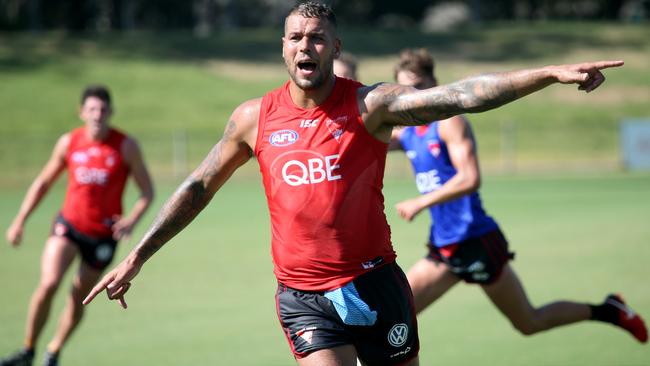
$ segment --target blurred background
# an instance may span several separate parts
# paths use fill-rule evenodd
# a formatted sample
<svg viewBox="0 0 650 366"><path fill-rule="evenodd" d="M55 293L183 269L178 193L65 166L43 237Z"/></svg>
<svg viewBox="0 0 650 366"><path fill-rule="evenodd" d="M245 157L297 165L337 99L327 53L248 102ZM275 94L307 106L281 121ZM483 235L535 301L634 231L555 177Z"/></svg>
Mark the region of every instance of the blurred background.
<svg viewBox="0 0 650 366"><path fill-rule="evenodd" d="M369 84L391 80L398 52L405 47L425 47L435 56L437 79L444 83L478 73L601 59L625 59L625 67L606 71L607 83L591 94L577 92L574 86L554 86L494 111L468 116L476 133L484 178L482 190L486 208L501 224L518 256L515 265L536 305L559 297L599 302L608 291L622 291L641 313L650 316L650 292L647 288L650 224L650 0L533 0L453 1L327 0L337 13L343 49L358 57L360 81ZM82 124L76 115L82 88L89 83L105 83L112 92L115 113L112 123L138 139L156 183L157 201L138 229L133 242L123 244L115 260L122 258L138 239L169 194L219 139L232 110L244 100L258 97L287 81L280 43L284 18L293 0L0 0L0 172L0 226L6 229L16 213L26 189L47 160L58 136ZM63 364L154 364L285 365L294 363L275 316L269 244L268 216L256 161L241 168L200 217L152 260L131 292L130 309L124 313L101 298L64 353ZM461 285L425 312L421 318L422 364L649 365L650 353L617 330L589 324L559 330L526 339L515 332L476 289ZM0 354L8 353L20 345L27 302L38 278L38 261L52 218L62 203L65 178L60 181L28 222L26 242L16 251L0 246ZM400 154L389 155L385 192L387 213L402 267L407 268L422 255L430 218L423 215L410 225L399 220L392 206L399 200L416 195L408 161ZM47 343L67 289L63 288L41 343ZM134 192L131 186L125 204L130 207Z"/></svg>

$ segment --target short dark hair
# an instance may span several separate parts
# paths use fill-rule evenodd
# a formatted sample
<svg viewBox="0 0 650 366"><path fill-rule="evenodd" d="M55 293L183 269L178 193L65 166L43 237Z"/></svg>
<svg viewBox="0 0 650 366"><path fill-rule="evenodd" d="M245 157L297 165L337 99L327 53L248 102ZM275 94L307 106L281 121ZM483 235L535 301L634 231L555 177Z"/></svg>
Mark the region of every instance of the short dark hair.
<svg viewBox="0 0 650 366"><path fill-rule="evenodd" d="M326 4L320 2L314 1L307 1L300 3L293 7L287 16L287 18L293 14L297 14L303 17L308 18L312 18L325 19L336 29L337 23L336 16L331 7ZM286 17L285 20L286 23Z"/></svg>
<svg viewBox="0 0 650 366"><path fill-rule="evenodd" d="M103 101L109 106L111 106L111 98L110 93L107 87L103 85L97 85L88 85L83 91L81 95L80 102L82 106L89 97L95 97Z"/></svg>
<svg viewBox="0 0 650 366"><path fill-rule="evenodd" d="M399 60L394 69L394 78L397 79L397 74L402 71L409 71L421 77L428 77L435 81L434 71L435 65L432 57L426 48L419 48L417 49L405 49L400 52Z"/></svg>

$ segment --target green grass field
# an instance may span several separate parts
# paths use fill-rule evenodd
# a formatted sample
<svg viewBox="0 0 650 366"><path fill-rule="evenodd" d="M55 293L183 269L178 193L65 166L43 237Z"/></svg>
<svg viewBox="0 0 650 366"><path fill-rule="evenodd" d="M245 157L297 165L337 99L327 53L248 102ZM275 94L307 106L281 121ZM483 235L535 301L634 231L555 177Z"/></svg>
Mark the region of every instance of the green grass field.
<svg viewBox="0 0 650 366"><path fill-rule="evenodd" d="M259 181L236 176L216 197L198 219L152 259L135 282L127 298L130 308L125 311L100 296L89 308L85 323L73 337L61 359L67 365L180 365L193 364L216 365L292 365L292 359L275 314L274 289L270 252L268 215ZM514 267L520 275L534 304L538 305L559 298L598 302L610 291L621 291L639 312L650 317L650 293L647 288L650 228L650 176L616 174L584 177L555 177L543 176L486 178L483 190L484 201L490 213L498 219L517 254ZM477 288L460 284L420 317L421 357L423 365L464 365L479 364L524 365L644 365L650 364L650 352L625 333L608 325L586 323L526 338L515 332ZM59 186L40 207L28 224L25 244L16 250L0 246L0 353L4 354L19 346L22 339L26 304L37 280L39 255L53 214L59 205L62 194ZM394 203L415 193L412 181L391 179L386 182L386 202L399 262L406 269L424 253L423 245L428 226L428 217L422 216L409 225L398 219L392 207ZM23 191L5 189L0 195L0 222L8 224L18 206ZM42 349L51 335L68 286L66 280L54 304L52 317L39 344ZM173 187L162 187L154 212ZM117 256L122 259L133 243L123 244ZM136 235L141 235L152 216L152 211Z"/></svg>
<svg viewBox="0 0 650 366"><path fill-rule="evenodd" d="M650 117L650 45L647 24L629 25L598 23L536 23L532 24L491 24L446 34L424 35L415 30L397 32L342 28L343 48L359 55L361 80L366 83L390 80L397 52L404 47L428 47L436 57L438 78L445 83L472 74L548 64L613 58L626 60L625 67L607 72L607 84L588 96L568 86L556 86L498 110L472 116L485 175L483 193L487 209L499 221L518 256L513 265L525 283L531 300L538 305L559 298L598 302L610 291L621 291L638 311L650 318L650 292L647 285L650 230L650 174L621 172L617 123L624 118ZM279 50L279 29L219 33L208 39L197 39L186 33L136 33L72 36L57 32L34 34L0 32L0 171L0 227L3 231L9 225L31 180L45 162L58 136L79 124L76 112L78 94L85 83L106 82L113 90L116 113L113 124L138 137L157 184L157 201L135 236L137 240L180 178L171 162L182 155L188 169L194 167L220 137L230 112L241 101L259 96L287 80ZM89 307L86 321L63 354L63 365L290 365L294 363L276 317L267 210L255 161L250 163L234 176L200 217L149 262L130 291L127 312L100 297ZM421 365L650 365L650 351L619 330L590 322L527 338L516 333L477 289L460 285L420 316ZM16 250L0 245L0 356L21 345L27 303L38 278L40 254L53 217L64 195L60 183L30 218L24 245ZM423 255L429 220L425 215L408 225L397 218L392 205L416 192L404 157L391 157L387 168L386 205L400 262L405 269ZM69 284L70 272L54 303L52 315L39 346L41 351L51 336ZM503 126L511 126L513 154L503 159ZM173 145L173 136L186 136L185 149ZM133 242L122 244L116 259L124 258Z"/></svg>

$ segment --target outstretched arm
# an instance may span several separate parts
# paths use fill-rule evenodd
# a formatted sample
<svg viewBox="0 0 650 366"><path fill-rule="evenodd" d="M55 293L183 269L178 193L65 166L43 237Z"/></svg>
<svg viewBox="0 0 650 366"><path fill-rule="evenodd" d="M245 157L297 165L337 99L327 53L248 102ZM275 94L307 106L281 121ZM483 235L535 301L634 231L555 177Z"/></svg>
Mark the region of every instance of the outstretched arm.
<svg viewBox="0 0 650 366"><path fill-rule="evenodd" d="M469 123L463 116L456 116L449 119L440 121L438 126L440 138L445 142L452 164L456 171L455 175L446 182L438 189L411 199L400 202L396 205L397 212L403 219L410 221L423 210L434 205L450 201L471 193L479 189L480 183L480 172L475 145L475 140Z"/></svg>
<svg viewBox="0 0 650 366"><path fill-rule="evenodd" d="M129 238L132 231L144 214L152 202L154 194L153 184L140 149L136 141L130 138L124 141L122 149L125 160L129 167L130 173L134 180L140 192L140 196L129 213L129 214L119 218L112 226L113 234L114 239L119 240Z"/></svg>
<svg viewBox="0 0 650 366"><path fill-rule="evenodd" d="M166 243L190 223L206 206L218 190L227 180L237 168L249 160L253 148L259 110L259 104L253 101L244 104L235 111L227 125L223 137L212 149L208 155L199 166L180 186L159 212L153 223L141 241L119 265L105 276L91 291L83 303L88 304L97 294L106 289L109 299L118 300L121 306L127 308L123 297L130 286L130 282L139 272L145 262Z"/></svg>
<svg viewBox="0 0 650 366"><path fill-rule="evenodd" d="M375 131L382 125L418 125L464 113L487 111L513 101L555 83L578 84L578 89L590 92L602 84L605 79L601 69L622 66L624 61L601 61L596 62L557 66L549 66L540 68L501 73L484 74L464 79L460 81L423 90L391 84L379 84L367 93L364 99L367 109L366 124L370 131Z"/></svg>
<svg viewBox="0 0 650 366"><path fill-rule="evenodd" d="M18 246L22 239L25 222L46 194L65 167L65 156L69 142L69 135L65 133L57 142L48 162L29 188L22 203L18 213L11 224L6 233L6 238L9 243L14 246Z"/></svg>

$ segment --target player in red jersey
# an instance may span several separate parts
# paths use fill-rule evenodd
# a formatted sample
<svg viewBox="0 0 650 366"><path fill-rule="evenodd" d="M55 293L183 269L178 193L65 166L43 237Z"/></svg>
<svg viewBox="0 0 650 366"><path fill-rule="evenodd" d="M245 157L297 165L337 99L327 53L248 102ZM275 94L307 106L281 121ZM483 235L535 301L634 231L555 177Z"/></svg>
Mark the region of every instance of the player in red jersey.
<svg viewBox="0 0 650 366"><path fill-rule="evenodd" d="M583 91L592 91L605 80L599 69L623 65L621 60L548 67L474 77L453 84L420 91L413 88L384 83L368 86L333 75L333 60L340 54L341 42L337 36L335 15L327 5L308 1L294 7L286 18L282 50L290 79L285 85L260 98L244 102L233 112L222 137L206 158L169 199L142 240L126 259L100 281L83 302L87 304L102 290L125 307L124 295L145 262L167 242L193 220L236 169L255 155L260 165L271 218L274 271L279 283L276 298L281 325L299 365L356 365L356 358L369 365L417 365L419 345L412 296L404 275L397 265L383 208L382 184L387 147L394 125L420 124L462 113L489 110L555 83L577 83Z"/></svg>
<svg viewBox="0 0 650 366"><path fill-rule="evenodd" d="M29 188L18 213L6 233L6 238L11 245L17 246L21 243L25 222L59 176L66 169L68 173L68 184L63 208L56 218L42 256L40 281L33 295L29 306L24 344L24 349L1 361L0 365L32 365L34 348L48 317L53 297L65 273L78 254L82 260L54 337L47 346L44 365L57 365L59 352L68 338L81 321L83 314L82 300L99 278L112 259L117 242L129 236L135 226L151 203L153 196L153 186L136 140L111 127L108 123L112 113L109 90L102 86L89 86L82 92L79 116L85 125L60 137L47 164ZM122 196L128 175L132 176L140 192L140 196L128 215L122 215Z"/></svg>

